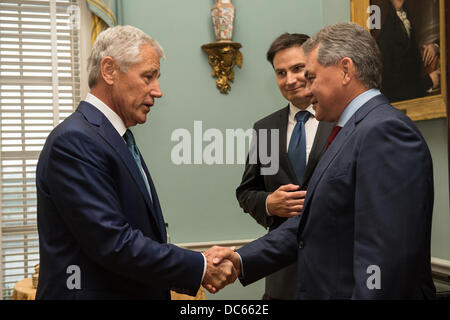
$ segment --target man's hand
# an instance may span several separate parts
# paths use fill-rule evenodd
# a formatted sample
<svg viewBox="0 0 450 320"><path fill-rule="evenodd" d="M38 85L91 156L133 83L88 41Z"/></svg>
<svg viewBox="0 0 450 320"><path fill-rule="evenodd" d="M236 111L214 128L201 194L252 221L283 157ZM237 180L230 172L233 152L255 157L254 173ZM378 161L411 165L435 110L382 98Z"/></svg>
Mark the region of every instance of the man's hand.
<svg viewBox="0 0 450 320"><path fill-rule="evenodd" d="M306 191L294 191L299 189L299 186L291 184L286 185L281 186L267 197L267 208L270 214L282 217L286 217L289 218L300 214L303 208L304 200L306 195Z"/></svg>
<svg viewBox="0 0 450 320"><path fill-rule="evenodd" d="M230 248L214 246L213 247L204 252L207 262L207 268L202 284L210 293L216 293L227 285L232 283L236 280L240 273L240 260L235 251L234 247Z"/></svg>
<svg viewBox="0 0 450 320"><path fill-rule="evenodd" d="M432 43L431 44L423 45L423 57L424 67L428 67L439 53L439 47L438 47Z"/></svg>

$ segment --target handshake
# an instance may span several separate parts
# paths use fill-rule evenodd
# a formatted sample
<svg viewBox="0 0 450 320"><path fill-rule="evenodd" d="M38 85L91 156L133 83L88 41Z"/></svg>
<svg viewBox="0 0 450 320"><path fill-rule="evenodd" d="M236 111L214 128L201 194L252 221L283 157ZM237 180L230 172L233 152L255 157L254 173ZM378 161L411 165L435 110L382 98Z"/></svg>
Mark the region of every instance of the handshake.
<svg viewBox="0 0 450 320"><path fill-rule="evenodd" d="M211 293L216 293L227 285L232 283L239 277L241 270L241 261L239 256L235 251L234 247L229 248L216 246L214 246L202 253L206 258L207 264L206 271L201 285Z"/></svg>

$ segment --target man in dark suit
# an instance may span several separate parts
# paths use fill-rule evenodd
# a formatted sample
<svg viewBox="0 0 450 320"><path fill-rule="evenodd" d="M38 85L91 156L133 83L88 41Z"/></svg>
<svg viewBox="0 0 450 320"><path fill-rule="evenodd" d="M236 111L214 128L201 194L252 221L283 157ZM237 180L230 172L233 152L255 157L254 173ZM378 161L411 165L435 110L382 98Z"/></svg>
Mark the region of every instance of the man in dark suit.
<svg viewBox="0 0 450 320"><path fill-rule="evenodd" d="M245 286L297 260L298 264L298 287L300 299L422 299L435 297L435 288L431 276L430 253L431 225L433 205L433 176L432 161L427 145L414 123L401 112L392 107L387 99L378 90L381 83L381 57L375 41L365 29L353 23L342 23L322 29L302 46L307 54L306 77L311 90L317 119L336 123L328 147L310 179L302 214L291 219L267 235L239 249L233 258L234 264L239 265L239 255L242 260L241 281Z"/></svg>
<svg viewBox="0 0 450 320"><path fill-rule="evenodd" d="M317 121L310 101L312 93L306 87L306 80L304 76L304 70L306 59L301 46L309 37L302 34L291 34L285 33L274 40L267 53L267 59L274 68L277 84L282 94L289 102L287 106L256 122L254 126L257 142L260 138L259 133L263 130L269 131L277 130L279 139L274 142L279 150L278 166L279 170L274 174L265 175L260 171L263 166L258 156L256 163L251 163L248 157L241 184L236 191L237 198L241 207L266 229L273 230L289 218L295 216L301 212L307 184L312 173L326 146L328 137L333 127L330 123ZM297 263L293 264L267 277L265 291L263 299L297 299ZM300 139L305 139L305 161L301 162L290 156L288 150ZM301 114L303 110L308 116L304 122L305 136L294 134L298 128L296 114ZM272 150L272 142L268 139L265 150ZM261 143L251 145L261 149Z"/></svg>
<svg viewBox="0 0 450 320"><path fill-rule="evenodd" d="M36 171L38 225L40 248L40 271L36 299L170 299L170 289L194 295L202 284L214 286L217 290L237 277L230 261L218 267L211 263L213 257L208 250L203 254L167 244L165 225L154 184L129 128L139 123L145 123L147 115L154 103L154 99L162 96L158 80L160 73L160 60L164 55L159 44L140 30L130 26L118 26L106 30L97 37L88 63L90 92L75 112L52 131L48 138L40 156Z"/></svg>

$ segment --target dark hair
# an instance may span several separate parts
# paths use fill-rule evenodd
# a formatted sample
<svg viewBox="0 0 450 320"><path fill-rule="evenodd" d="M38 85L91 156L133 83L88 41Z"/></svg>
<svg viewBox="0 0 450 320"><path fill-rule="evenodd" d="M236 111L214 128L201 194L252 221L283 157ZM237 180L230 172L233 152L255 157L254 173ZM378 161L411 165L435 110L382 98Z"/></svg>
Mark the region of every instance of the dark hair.
<svg viewBox="0 0 450 320"><path fill-rule="evenodd" d="M276 53L282 50L290 48L296 46L301 47L303 43L309 39L309 35L293 33L291 34L287 33L284 33L275 39L272 43L266 55L268 61L273 65L273 60Z"/></svg>

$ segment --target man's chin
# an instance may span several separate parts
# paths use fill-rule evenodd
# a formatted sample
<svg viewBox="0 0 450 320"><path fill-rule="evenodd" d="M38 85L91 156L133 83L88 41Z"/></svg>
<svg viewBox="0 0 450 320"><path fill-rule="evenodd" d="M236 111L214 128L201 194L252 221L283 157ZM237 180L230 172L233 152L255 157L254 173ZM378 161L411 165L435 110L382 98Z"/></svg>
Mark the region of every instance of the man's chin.
<svg viewBox="0 0 450 320"><path fill-rule="evenodd" d="M321 121L325 121L324 118L325 118L323 114L319 108L318 109L317 105L314 105L313 108L315 111L315 116L316 120Z"/></svg>
<svg viewBox="0 0 450 320"><path fill-rule="evenodd" d="M143 119L139 119L138 122L138 124L144 124L147 120L147 119L145 116Z"/></svg>
<svg viewBox="0 0 450 320"><path fill-rule="evenodd" d="M145 115L134 119L134 125L140 124L144 124L147 120L147 118Z"/></svg>
<svg viewBox="0 0 450 320"><path fill-rule="evenodd" d="M310 106L310 99L308 98L304 98L292 97L292 99L288 99L293 105L301 109L305 109Z"/></svg>
<svg viewBox="0 0 450 320"><path fill-rule="evenodd" d="M147 118L149 114L150 110L149 111L145 111L140 114L138 119L137 119L139 124L142 124L146 122L147 120Z"/></svg>

